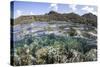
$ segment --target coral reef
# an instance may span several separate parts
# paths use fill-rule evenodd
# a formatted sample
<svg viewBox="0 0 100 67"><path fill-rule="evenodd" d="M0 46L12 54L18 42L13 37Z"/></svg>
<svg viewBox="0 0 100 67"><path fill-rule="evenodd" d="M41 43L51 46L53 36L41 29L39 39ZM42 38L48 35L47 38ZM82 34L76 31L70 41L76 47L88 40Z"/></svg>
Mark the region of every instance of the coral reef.
<svg viewBox="0 0 100 67"><path fill-rule="evenodd" d="M48 64L63 63L78 62L92 61L96 61L97 59L97 51L96 47L91 47L94 45L90 45L88 42L90 41L79 38L65 37L60 36L56 36L52 34L53 35L48 35L37 37L31 37L34 39L29 38L34 41L31 42L31 44L23 44L23 45L19 47L19 46L15 48L14 55L12 55L13 57L13 65L17 66L22 65L43 64Z"/></svg>

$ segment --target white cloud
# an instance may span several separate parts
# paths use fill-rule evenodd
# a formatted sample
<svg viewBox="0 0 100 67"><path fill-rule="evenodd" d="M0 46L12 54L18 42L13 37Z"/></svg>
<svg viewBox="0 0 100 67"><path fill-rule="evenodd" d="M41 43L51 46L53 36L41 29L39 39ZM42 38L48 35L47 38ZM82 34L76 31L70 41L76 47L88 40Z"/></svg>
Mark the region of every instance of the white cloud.
<svg viewBox="0 0 100 67"><path fill-rule="evenodd" d="M54 11L58 11L58 7L57 4L50 4L50 8Z"/></svg>
<svg viewBox="0 0 100 67"><path fill-rule="evenodd" d="M22 15L22 11L21 10L17 10L17 14L16 17L18 17Z"/></svg>
<svg viewBox="0 0 100 67"><path fill-rule="evenodd" d="M69 8L73 9L71 10L73 11L77 11L77 10L76 6L78 5L72 4L74 5L69 5Z"/></svg>
<svg viewBox="0 0 100 67"><path fill-rule="evenodd" d="M34 15L34 14L31 10L30 15Z"/></svg>
<svg viewBox="0 0 100 67"><path fill-rule="evenodd" d="M93 7L86 6L81 9L82 10L83 10L87 12L93 13L93 14L97 15L97 13L94 9Z"/></svg>

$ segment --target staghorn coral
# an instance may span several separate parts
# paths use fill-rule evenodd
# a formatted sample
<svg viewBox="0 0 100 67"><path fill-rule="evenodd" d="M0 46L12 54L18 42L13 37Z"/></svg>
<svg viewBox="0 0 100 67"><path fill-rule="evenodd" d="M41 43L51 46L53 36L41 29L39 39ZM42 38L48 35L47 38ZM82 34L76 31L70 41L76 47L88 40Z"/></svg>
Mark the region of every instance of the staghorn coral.
<svg viewBox="0 0 100 67"><path fill-rule="evenodd" d="M15 48L15 50L13 58L13 65L17 66L22 65L40 64L47 64L62 63L78 62L90 61L97 60L97 51L96 51L97 49L88 43L92 42L85 39L80 38L66 37L60 36L56 36L53 34L51 35L47 35L36 37L32 37L33 39L32 38L33 42L32 43L27 45L25 44L22 46Z"/></svg>
<svg viewBox="0 0 100 67"><path fill-rule="evenodd" d="M35 61L37 60L32 56L31 51L29 48L29 46L25 45L23 46L25 47L18 47L16 50L15 56L14 57L14 61L13 65L19 66L20 65L31 65L37 63Z"/></svg>
<svg viewBox="0 0 100 67"><path fill-rule="evenodd" d="M35 53L37 59L36 63L37 61L37 64L42 64L46 63L45 59L46 59L48 51L47 52L47 48L40 48L42 49L38 49Z"/></svg>
<svg viewBox="0 0 100 67"><path fill-rule="evenodd" d="M69 49L71 50L67 53L69 53L67 59L69 60L66 62L83 62L84 61L84 57L85 57L82 53L77 51L73 49Z"/></svg>
<svg viewBox="0 0 100 67"><path fill-rule="evenodd" d="M97 61L97 49L92 49L86 53L85 56L85 61Z"/></svg>
<svg viewBox="0 0 100 67"><path fill-rule="evenodd" d="M67 57L65 55L67 54L67 50L63 47L65 46L57 45L53 47L48 47L48 60L49 62L47 63L62 63L66 62L64 59ZM63 59L64 60L62 60L62 59Z"/></svg>
<svg viewBox="0 0 100 67"><path fill-rule="evenodd" d="M40 49L36 51L35 56L36 54L37 62L38 64L42 64L47 63L47 64L56 63L62 63L66 62L65 57L67 59L66 55L66 51L65 48L60 46L61 45L57 45L55 46L47 46ZM62 61L62 59L63 59L63 60Z"/></svg>

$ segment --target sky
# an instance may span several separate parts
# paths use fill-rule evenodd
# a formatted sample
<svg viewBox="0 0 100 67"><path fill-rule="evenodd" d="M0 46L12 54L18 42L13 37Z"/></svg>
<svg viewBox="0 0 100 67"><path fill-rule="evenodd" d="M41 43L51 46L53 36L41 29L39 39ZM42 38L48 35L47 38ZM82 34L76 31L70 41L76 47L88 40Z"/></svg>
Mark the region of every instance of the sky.
<svg viewBox="0 0 100 67"><path fill-rule="evenodd" d="M53 10L54 11L58 12L59 13L68 13L73 12L77 14L82 15L87 13L91 13L97 15L97 7L95 6L87 5L83 5L69 4L65 4L51 3L47 3L33 2L28 2L18 1L14 1L12 2L11 3L11 13L13 16L13 18L16 18L22 15L39 15L47 13Z"/></svg>

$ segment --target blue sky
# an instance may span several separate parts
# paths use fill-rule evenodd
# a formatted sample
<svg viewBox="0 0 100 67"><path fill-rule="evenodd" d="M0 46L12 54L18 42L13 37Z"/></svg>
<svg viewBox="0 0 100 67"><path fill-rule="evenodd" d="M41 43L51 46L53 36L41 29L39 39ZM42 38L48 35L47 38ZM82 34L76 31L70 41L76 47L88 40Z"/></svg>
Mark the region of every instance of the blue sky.
<svg viewBox="0 0 100 67"><path fill-rule="evenodd" d="M80 15L84 15L83 14L91 12L92 13L96 15L97 15L97 7L95 6L83 5L69 4L60 4L50 3L46 3L32 2L28 2L18 1L14 1L12 6L12 4L11 5L12 7L11 8L13 7L14 9L10 11L13 13L13 16L14 14L13 18L16 18L22 15L39 15L47 13L52 10L60 13L68 13L72 12L76 13Z"/></svg>

